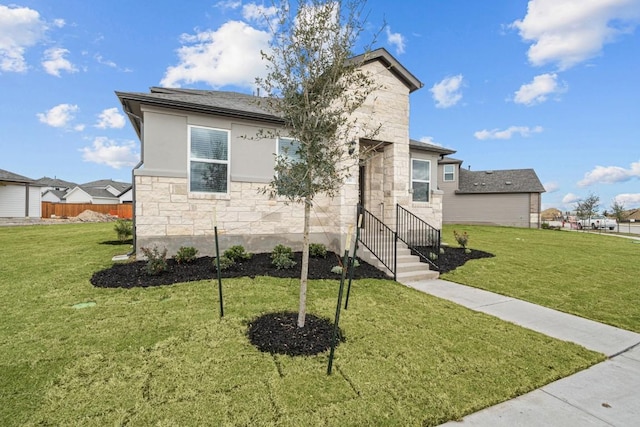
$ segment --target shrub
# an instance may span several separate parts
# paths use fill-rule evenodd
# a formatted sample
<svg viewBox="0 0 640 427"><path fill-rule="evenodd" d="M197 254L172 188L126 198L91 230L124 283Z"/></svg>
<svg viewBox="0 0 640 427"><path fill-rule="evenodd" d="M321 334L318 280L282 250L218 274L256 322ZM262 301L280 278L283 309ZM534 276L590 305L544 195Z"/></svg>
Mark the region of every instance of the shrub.
<svg viewBox="0 0 640 427"><path fill-rule="evenodd" d="M248 253L242 245L234 245L224 251L223 255L234 262L234 263L239 262L250 259L253 255L252 253Z"/></svg>
<svg viewBox="0 0 640 427"><path fill-rule="evenodd" d="M145 267L145 271L147 275L157 275L167 270L167 264L166 260L167 250L165 247L162 252L155 246L151 249L143 247L140 249L147 258L147 263Z"/></svg>
<svg viewBox="0 0 640 427"><path fill-rule="evenodd" d="M455 239L460 246L465 249L468 243L468 239L469 239L467 232L458 233L455 229L453 232L454 236Z"/></svg>
<svg viewBox="0 0 640 427"><path fill-rule="evenodd" d="M179 264L185 264L192 263L196 258L198 251L196 248L189 246L190 247L181 246L174 257L175 261Z"/></svg>
<svg viewBox="0 0 640 427"><path fill-rule="evenodd" d="M438 258L438 254L437 254L434 252L429 252L429 257L432 261L436 261Z"/></svg>
<svg viewBox="0 0 640 427"><path fill-rule="evenodd" d="M309 246L309 254L311 257L318 258L326 258L327 252L326 246L324 244L318 243L311 243Z"/></svg>
<svg viewBox="0 0 640 427"><path fill-rule="evenodd" d="M550 224L547 222L543 222L541 225L541 229L550 229Z"/></svg>
<svg viewBox="0 0 640 427"><path fill-rule="evenodd" d="M271 254L272 264L278 269L289 269L296 265L296 263L293 259L293 253L291 248L280 244L275 246Z"/></svg>
<svg viewBox="0 0 640 427"><path fill-rule="evenodd" d="M235 265L235 261L234 261L225 255L222 255L219 260L220 268L221 271L227 270ZM214 268L217 269L217 262L215 257L213 261Z"/></svg>
<svg viewBox="0 0 640 427"><path fill-rule="evenodd" d="M115 222L114 229L117 233L117 237L120 242L123 242L127 240L132 237L133 233L133 222L129 220L119 219Z"/></svg>
<svg viewBox="0 0 640 427"><path fill-rule="evenodd" d="M341 274L342 274L343 266L341 265L336 265L338 266L334 266L331 270L332 273ZM356 268L360 266L360 263L358 259L356 258L357 259L352 259L352 268Z"/></svg>

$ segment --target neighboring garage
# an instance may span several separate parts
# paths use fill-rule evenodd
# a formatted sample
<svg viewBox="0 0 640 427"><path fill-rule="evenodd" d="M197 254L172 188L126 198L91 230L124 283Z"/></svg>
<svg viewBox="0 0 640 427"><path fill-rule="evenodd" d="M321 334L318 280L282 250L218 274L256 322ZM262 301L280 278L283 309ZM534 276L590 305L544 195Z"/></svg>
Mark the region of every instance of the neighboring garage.
<svg viewBox="0 0 640 427"><path fill-rule="evenodd" d="M40 185L36 184L32 179L1 169L0 170L0 218L41 218L41 198Z"/></svg>

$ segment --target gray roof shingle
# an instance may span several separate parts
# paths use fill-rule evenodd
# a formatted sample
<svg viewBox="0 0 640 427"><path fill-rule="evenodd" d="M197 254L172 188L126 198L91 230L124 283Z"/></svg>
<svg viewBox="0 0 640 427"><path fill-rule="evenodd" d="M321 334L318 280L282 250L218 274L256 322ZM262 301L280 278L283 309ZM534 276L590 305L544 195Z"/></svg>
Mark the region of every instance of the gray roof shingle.
<svg viewBox="0 0 640 427"><path fill-rule="evenodd" d="M34 180L29 178L6 170L0 169L0 181L11 182L23 183L27 183L31 184L34 183Z"/></svg>
<svg viewBox="0 0 640 427"><path fill-rule="evenodd" d="M464 169L460 169L459 178L459 187L458 194L504 193L539 193L546 192L538 177L533 169L520 169L506 170L484 171L469 171Z"/></svg>
<svg viewBox="0 0 640 427"><path fill-rule="evenodd" d="M60 179L44 176L42 178L35 180L35 182L44 186L48 187L69 188L69 189L74 188L78 184Z"/></svg>

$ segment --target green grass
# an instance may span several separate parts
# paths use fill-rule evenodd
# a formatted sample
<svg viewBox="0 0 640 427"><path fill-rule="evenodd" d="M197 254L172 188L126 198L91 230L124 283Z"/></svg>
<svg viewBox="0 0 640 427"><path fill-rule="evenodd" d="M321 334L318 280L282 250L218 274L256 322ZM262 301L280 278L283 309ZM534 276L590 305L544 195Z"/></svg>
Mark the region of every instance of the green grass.
<svg viewBox="0 0 640 427"><path fill-rule="evenodd" d="M219 319L216 287L212 280L146 289L96 289L89 284L91 273L109 266L113 255L126 252L129 247L100 244L115 238L112 224L77 224L67 225L0 228L0 374L0 426L69 425L96 426L113 425L275 425L290 426L433 425L462 416L523 393L601 361L605 357L570 343L562 342L387 281L363 280L354 282L348 311L343 311L340 325L347 339L337 348L333 375L326 376L328 353L312 357L271 356L253 348L245 337L247 322L263 313L279 310L296 310L298 287L296 280L265 278L224 280L225 318ZM309 312L328 318L334 317L338 281L311 281L309 287ZM473 248L482 240L473 228L470 243ZM96 305L78 310L74 305L93 301Z"/></svg>
<svg viewBox="0 0 640 427"><path fill-rule="evenodd" d="M442 239L457 247L452 230L465 231L469 234L469 247L493 253L496 257L472 261L460 268L443 275L443 279L488 290L640 333L640 243L634 240L594 233L479 226L445 226Z"/></svg>

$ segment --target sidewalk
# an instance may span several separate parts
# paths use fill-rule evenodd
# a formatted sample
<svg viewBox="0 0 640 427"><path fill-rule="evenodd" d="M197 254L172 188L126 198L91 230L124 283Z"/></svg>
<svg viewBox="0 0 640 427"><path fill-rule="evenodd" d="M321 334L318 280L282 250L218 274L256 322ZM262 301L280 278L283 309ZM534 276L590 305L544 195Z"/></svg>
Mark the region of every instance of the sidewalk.
<svg viewBox="0 0 640 427"><path fill-rule="evenodd" d="M588 349L606 354L609 359L590 368L549 384L532 392L464 417L463 422L448 422L445 426L625 426L640 425L640 334L606 325L513 298L438 279L404 283L409 287L456 303L562 340L574 342Z"/></svg>

